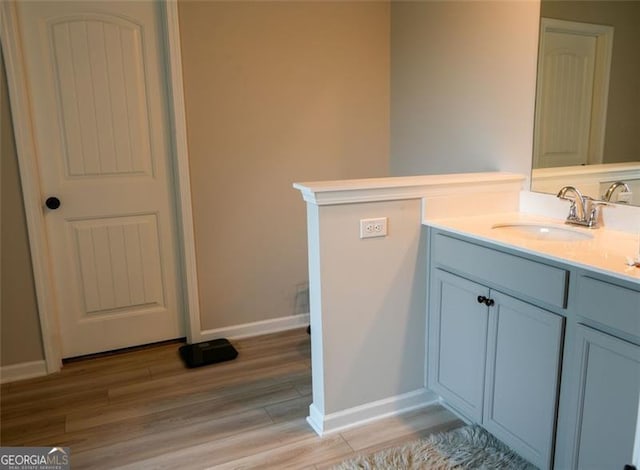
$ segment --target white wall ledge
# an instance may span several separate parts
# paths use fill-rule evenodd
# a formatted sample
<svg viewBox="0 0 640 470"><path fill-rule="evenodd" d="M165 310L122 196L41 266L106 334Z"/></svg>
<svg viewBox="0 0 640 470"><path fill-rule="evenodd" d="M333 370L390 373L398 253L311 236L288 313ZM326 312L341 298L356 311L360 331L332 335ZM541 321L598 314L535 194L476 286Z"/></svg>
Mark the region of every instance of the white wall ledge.
<svg viewBox="0 0 640 470"><path fill-rule="evenodd" d="M455 193L461 194L469 192L482 192L484 187L488 191L495 191L497 186L511 186L518 190L522 188L526 177L519 174L503 172L485 172L481 173L469 173L380 178L293 183L293 187L301 192L304 200L308 203L319 205L330 205L411 199Z"/></svg>
<svg viewBox="0 0 640 470"><path fill-rule="evenodd" d="M426 217L451 217L475 215L479 212L513 212L518 210L520 192L526 180L524 175L502 172L485 172L300 183L294 184L307 203L307 226L309 266L313 401L308 422L321 435L429 404L436 398L425 390L426 268L422 220ZM392 228L388 236L371 240L359 238L358 221L373 215L387 217ZM380 344L388 345L388 350L380 350Z"/></svg>

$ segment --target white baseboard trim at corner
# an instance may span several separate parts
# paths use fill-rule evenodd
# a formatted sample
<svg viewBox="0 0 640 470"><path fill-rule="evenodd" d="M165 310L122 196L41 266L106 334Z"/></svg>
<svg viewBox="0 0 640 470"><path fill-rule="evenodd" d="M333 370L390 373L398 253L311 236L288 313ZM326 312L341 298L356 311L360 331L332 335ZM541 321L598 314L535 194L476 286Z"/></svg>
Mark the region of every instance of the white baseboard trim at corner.
<svg viewBox="0 0 640 470"><path fill-rule="evenodd" d="M432 392L426 389L421 389L415 391L369 403L334 413L323 415L312 403L309 409L310 415L306 418L309 424L320 437L350 428L363 425L381 419L398 415L438 403L438 397Z"/></svg>
<svg viewBox="0 0 640 470"><path fill-rule="evenodd" d="M309 407L309 415L306 419L308 423L312 428L319 436L323 436L323 424L322 413L320 413L313 403Z"/></svg>
<svg viewBox="0 0 640 470"><path fill-rule="evenodd" d="M0 367L0 383L7 383L25 379L43 376L47 375L47 370L46 363L43 359L39 361L35 361Z"/></svg>
<svg viewBox="0 0 640 470"><path fill-rule="evenodd" d="M308 326L310 314L306 313L261 321L201 331L200 340L205 341L221 338L238 339L246 337L255 336L283 331Z"/></svg>

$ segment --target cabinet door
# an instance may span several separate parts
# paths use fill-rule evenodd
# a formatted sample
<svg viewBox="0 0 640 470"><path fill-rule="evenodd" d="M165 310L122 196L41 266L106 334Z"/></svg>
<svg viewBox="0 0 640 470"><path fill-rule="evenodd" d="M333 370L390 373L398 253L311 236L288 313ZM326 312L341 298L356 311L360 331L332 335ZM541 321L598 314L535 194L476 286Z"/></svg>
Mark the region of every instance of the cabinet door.
<svg viewBox="0 0 640 470"><path fill-rule="evenodd" d="M619 470L632 462L638 410L640 387L640 347L581 325L577 325L576 345L580 373L578 393L578 408L572 468L598 470L615 469Z"/></svg>
<svg viewBox="0 0 640 470"><path fill-rule="evenodd" d="M490 297L496 302L489 310L489 320L487 362L483 426L539 468L550 468L552 456L558 387L558 375L564 319L560 316L492 290Z"/></svg>
<svg viewBox="0 0 640 470"><path fill-rule="evenodd" d="M488 315L486 306L478 302L478 296L488 296L488 288L440 270L432 270L429 305L428 368L429 387L444 398L449 404L475 422L481 422L482 413Z"/></svg>

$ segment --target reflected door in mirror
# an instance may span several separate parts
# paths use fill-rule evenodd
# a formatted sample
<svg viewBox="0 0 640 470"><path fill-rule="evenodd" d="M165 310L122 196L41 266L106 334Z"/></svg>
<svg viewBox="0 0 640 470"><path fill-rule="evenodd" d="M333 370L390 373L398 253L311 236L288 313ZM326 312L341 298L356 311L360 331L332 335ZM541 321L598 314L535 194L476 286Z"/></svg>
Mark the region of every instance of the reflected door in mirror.
<svg viewBox="0 0 640 470"><path fill-rule="evenodd" d="M534 148L534 168L560 167L598 163L602 162L610 57L612 27L542 18L539 60L539 78L536 109L536 126Z"/></svg>

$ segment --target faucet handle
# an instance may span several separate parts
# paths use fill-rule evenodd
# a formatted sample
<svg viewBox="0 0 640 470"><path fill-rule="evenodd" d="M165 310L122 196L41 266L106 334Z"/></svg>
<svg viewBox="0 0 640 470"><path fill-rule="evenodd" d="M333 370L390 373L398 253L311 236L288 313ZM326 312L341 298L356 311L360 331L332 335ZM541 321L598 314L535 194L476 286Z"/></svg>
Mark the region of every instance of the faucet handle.
<svg viewBox="0 0 640 470"><path fill-rule="evenodd" d="M602 200L595 199L587 195L582 196L583 206L585 208L585 212L589 212L599 207L608 206L613 206L613 204L606 201Z"/></svg>
<svg viewBox="0 0 640 470"><path fill-rule="evenodd" d="M583 195L581 198L585 212L589 212L592 208L596 206L597 202L599 202L599 201L587 195Z"/></svg>
<svg viewBox="0 0 640 470"><path fill-rule="evenodd" d="M594 199L593 198L589 198L589 202L590 206L594 208L603 207L610 207L614 206L614 204L607 201Z"/></svg>
<svg viewBox="0 0 640 470"><path fill-rule="evenodd" d="M569 201L570 205L569 210L568 219L575 219L577 216L576 200L569 198L563 198Z"/></svg>
<svg viewBox="0 0 640 470"><path fill-rule="evenodd" d="M600 217L601 211L598 211L598 208L606 206L612 206L612 204L604 201L594 199L589 197L589 198L585 203L585 208L588 207L588 210L585 212L588 212L588 226L592 228L596 228L598 226Z"/></svg>

